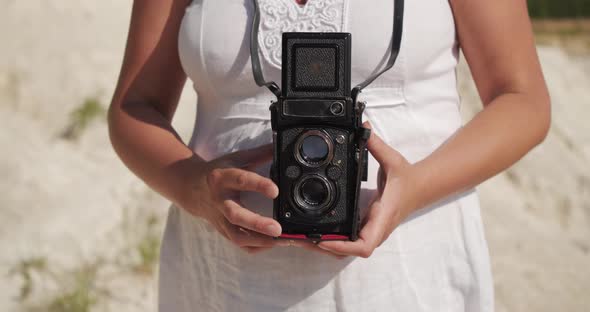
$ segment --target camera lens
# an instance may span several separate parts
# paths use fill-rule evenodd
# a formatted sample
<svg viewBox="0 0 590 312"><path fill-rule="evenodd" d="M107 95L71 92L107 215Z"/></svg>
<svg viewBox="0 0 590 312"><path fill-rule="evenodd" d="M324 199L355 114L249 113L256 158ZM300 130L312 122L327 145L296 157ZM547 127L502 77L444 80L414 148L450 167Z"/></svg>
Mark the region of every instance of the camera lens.
<svg viewBox="0 0 590 312"><path fill-rule="evenodd" d="M303 213L311 215L318 215L329 209L334 201L336 196L334 188L331 182L330 182L323 176L316 174L303 176L296 184L294 190L294 199L297 206L301 209Z"/></svg>
<svg viewBox="0 0 590 312"><path fill-rule="evenodd" d="M333 156L333 144L329 137L325 132L317 130L312 130L303 134L298 140L296 144L296 149L295 156L299 162L309 167L319 167L329 162Z"/></svg>
<svg viewBox="0 0 590 312"><path fill-rule="evenodd" d="M325 140L321 137L316 135L311 135L304 138L302 142L300 152L304 160L311 163L318 163L323 161L327 158L329 150L328 145Z"/></svg>
<svg viewBox="0 0 590 312"><path fill-rule="evenodd" d="M300 191L302 199L310 206L316 206L320 205L327 200L329 195L327 187L323 181L317 178L311 178L304 182L301 186Z"/></svg>

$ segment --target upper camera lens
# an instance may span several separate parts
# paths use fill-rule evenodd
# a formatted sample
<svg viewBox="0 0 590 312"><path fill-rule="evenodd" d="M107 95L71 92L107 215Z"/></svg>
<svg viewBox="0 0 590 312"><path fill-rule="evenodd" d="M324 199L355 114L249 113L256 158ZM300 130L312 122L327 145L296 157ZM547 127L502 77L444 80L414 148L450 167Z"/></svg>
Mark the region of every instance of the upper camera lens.
<svg viewBox="0 0 590 312"><path fill-rule="evenodd" d="M320 206L326 202L329 198L329 191L327 185L321 180L317 178L311 178L302 183L300 190L300 195L303 200L310 206L315 207Z"/></svg>
<svg viewBox="0 0 590 312"><path fill-rule="evenodd" d="M295 149L295 156L299 162L309 167L319 167L329 162L333 156L333 144L328 134L320 130L310 130L301 135L297 141Z"/></svg>
<svg viewBox="0 0 590 312"><path fill-rule="evenodd" d="M311 135L304 138L301 145L300 152L303 159L308 162L313 163L319 163L324 161L327 157L329 152L329 148L327 142L322 137L315 135Z"/></svg>

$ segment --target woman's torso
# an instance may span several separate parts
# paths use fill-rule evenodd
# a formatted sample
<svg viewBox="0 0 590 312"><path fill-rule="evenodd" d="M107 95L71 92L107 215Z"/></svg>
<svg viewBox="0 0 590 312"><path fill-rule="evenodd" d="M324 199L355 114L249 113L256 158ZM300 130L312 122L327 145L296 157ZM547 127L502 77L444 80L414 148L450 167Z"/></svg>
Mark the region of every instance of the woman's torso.
<svg viewBox="0 0 590 312"><path fill-rule="evenodd" d="M408 150L405 154L414 161L425 156L461 125L455 75L458 53L452 12L447 1L439 0L406 1L404 31L400 54L394 67L376 80L364 90L359 98L367 100L367 118L385 139L403 152L413 146L428 147L427 151ZM229 130L225 123L238 119L246 122L250 120L270 121L268 107L273 96L269 91L256 85L252 74L249 49L249 37L253 5L251 0L196 0L189 6L180 32L179 45L181 60L185 70L193 82L199 98L197 122L191 143L206 157L215 157L230 151L248 147L252 140L239 144L217 144L211 147L215 137ZM292 0L259 0L261 11L261 29L259 38L263 70L266 79L281 83L281 32L286 31L339 31L352 33L352 85L359 83L385 64L389 55L393 12L393 0L311 0L301 8ZM265 139L271 139L267 132Z"/></svg>
<svg viewBox="0 0 590 312"><path fill-rule="evenodd" d="M371 311L386 307L401 311L433 310L463 304L481 304L482 296L466 298L467 292L484 288L484 300L490 300L487 248L483 235L476 193L469 192L444 203L423 209L398 227L369 259L353 258L338 260L297 248L278 248L256 255L249 255L234 247L205 223L172 205L162 249L160 288L160 306L162 310L191 311L199 307L207 311L334 311ZM250 62L249 37L253 6L252 0L194 0L187 10L179 33L179 51L183 67L194 84L198 99L196 124L189 146L203 158L212 159L229 152L253 147L271 142L269 105L274 95L254 83ZM408 0L405 4L404 31L400 54L394 67L376 80L360 94L360 99L368 102L363 120L369 120L377 134L412 162L425 158L461 126L455 71L458 55L453 16L448 2L440 0ZM285 31L351 32L352 36L352 85L359 83L388 61L392 27L393 0L310 0L302 8L292 0L259 0L261 11L261 29L259 36L263 72L266 79L281 83L281 33ZM375 189L378 163L370 156L368 181L363 183L359 205L363 216L369 200ZM247 207L263 215L272 216L272 202L254 194L242 193L242 200ZM256 169L260 174L268 176L268 165Z"/></svg>

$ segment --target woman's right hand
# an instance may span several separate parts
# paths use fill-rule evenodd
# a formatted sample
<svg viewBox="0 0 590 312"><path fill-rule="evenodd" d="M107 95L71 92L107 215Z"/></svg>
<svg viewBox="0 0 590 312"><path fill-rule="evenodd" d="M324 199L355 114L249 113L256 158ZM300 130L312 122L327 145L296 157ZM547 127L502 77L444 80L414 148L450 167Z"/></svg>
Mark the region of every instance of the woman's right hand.
<svg viewBox="0 0 590 312"><path fill-rule="evenodd" d="M272 159L272 144L267 144L253 149L234 152L208 162L200 162L196 167L196 174L192 173L190 175L195 183L186 183L192 186L190 199L183 207L192 214L209 222L218 232L235 245L250 253L256 253L277 246L290 246L303 248L341 259L342 257L320 248L312 242L297 240L276 240L272 238L280 235L282 231L280 224L274 219L262 216L244 207L239 200L239 193L243 191L258 192L270 199L275 199L278 195L279 189L271 179L259 175L251 170Z"/></svg>
<svg viewBox="0 0 590 312"><path fill-rule="evenodd" d="M238 198L241 191L258 192L270 199L277 197L279 190L272 180L252 171L255 167L272 159L272 144L267 144L256 148L234 152L208 162L201 162L196 169L197 174L191 174L194 183L186 183L191 186L189 201L182 207L192 214L207 221L223 236L237 246L251 253L264 250L277 245L288 245L288 242L272 239L282 233L281 225L274 219L262 216L244 207Z"/></svg>

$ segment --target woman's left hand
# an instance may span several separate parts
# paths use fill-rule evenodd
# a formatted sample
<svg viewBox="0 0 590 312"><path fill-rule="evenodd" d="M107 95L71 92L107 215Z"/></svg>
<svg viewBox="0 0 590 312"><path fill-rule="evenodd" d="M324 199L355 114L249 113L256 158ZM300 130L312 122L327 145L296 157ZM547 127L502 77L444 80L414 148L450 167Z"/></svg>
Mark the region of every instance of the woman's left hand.
<svg viewBox="0 0 590 312"><path fill-rule="evenodd" d="M317 245L323 249L339 255L349 255L367 258L371 256L375 249L385 241L393 231L415 208L415 198L417 193L413 175L412 165L398 152L388 145L372 131L366 147L380 165L378 177L378 188L377 193L370 205L368 214L357 241L322 241ZM369 124L365 123L365 127L370 128Z"/></svg>

